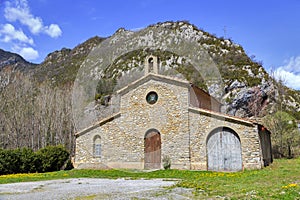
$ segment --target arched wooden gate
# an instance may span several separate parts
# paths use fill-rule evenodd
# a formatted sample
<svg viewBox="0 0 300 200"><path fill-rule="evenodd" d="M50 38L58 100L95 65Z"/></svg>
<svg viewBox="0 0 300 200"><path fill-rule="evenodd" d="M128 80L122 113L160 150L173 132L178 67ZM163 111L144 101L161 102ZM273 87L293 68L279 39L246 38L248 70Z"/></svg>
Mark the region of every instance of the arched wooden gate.
<svg viewBox="0 0 300 200"><path fill-rule="evenodd" d="M161 139L160 134L157 130L153 129L150 129L150 130L146 132L144 140L144 168L147 169L160 169L161 167Z"/></svg>
<svg viewBox="0 0 300 200"><path fill-rule="evenodd" d="M242 160L241 145L239 137L234 131L228 128L218 128L211 132L208 137L207 142L207 162L208 170L215 171L238 171L242 170Z"/></svg>

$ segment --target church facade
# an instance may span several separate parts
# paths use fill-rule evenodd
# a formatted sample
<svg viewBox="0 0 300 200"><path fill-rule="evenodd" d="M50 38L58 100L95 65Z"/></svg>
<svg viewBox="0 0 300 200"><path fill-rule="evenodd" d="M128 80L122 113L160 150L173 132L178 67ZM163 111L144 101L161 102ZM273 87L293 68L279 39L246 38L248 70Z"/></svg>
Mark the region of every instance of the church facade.
<svg viewBox="0 0 300 200"><path fill-rule="evenodd" d="M128 85L117 92L120 97L120 107L119 112L112 115L77 133L74 163L75 168L82 168L103 169L107 168L156 169L162 169L165 159L170 161L172 169L179 169L225 171L239 171L245 169L260 169L272 162L270 132L260 124L244 119L235 117L220 113L220 103L204 91L194 86L187 81L169 77L158 74L158 59L154 56L148 56L145 61L145 76Z"/></svg>

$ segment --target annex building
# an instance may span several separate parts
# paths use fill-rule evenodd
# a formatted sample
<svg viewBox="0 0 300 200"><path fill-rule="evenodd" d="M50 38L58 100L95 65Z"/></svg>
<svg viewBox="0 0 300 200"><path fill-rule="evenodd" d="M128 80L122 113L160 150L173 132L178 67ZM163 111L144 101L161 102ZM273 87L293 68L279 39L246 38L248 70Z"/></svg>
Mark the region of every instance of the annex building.
<svg viewBox="0 0 300 200"><path fill-rule="evenodd" d="M119 112L92 125L76 134L76 146L74 164L75 168L91 168L95 169L112 168L153 169L163 169L163 158L168 158L171 163L171 168L178 169L223 171L239 171L245 169L260 169L272 162L270 133L264 126L252 121L220 113L221 104L214 98L201 89L186 81L158 74L159 63L157 57L151 55L145 59L145 75L141 78L121 89L117 92L120 97L120 107Z"/></svg>

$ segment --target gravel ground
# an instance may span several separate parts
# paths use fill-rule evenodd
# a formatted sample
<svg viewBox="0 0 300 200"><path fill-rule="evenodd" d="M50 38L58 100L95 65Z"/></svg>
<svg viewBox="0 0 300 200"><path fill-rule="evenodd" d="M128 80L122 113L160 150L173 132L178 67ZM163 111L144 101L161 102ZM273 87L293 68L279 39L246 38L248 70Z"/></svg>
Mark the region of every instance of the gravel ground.
<svg viewBox="0 0 300 200"><path fill-rule="evenodd" d="M26 199L35 200L74 199L192 199L192 190L181 188L177 188L169 189L164 187L175 185L176 181L165 181L160 179L142 180L108 179L78 178L80 179L72 179L56 180L32 182L27 182L7 184L0 184L0 200L7 200L9 199L14 200L28 200Z"/></svg>

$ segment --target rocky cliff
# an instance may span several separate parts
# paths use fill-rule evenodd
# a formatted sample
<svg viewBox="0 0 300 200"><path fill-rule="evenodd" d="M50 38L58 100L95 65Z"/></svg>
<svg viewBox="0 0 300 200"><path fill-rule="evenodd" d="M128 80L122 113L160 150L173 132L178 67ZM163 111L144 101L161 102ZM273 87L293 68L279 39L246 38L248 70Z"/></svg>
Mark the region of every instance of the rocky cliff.
<svg viewBox="0 0 300 200"><path fill-rule="evenodd" d="M151 25L138 33L122 29L117 30L109 39L111 47L118 41L122 41L129 42L123 39L136 34L136 40L127 45L137 44L135 43L144 44L153 40L153 31L162 36L158 38L152 43L158 42L161 49L153 48L137 49L126 53L115 59L106 67L94 72L93 78L101 80L97 87L97 93L95 99L99 100L104 97L111 94L117 82L124 81L125 77L133 71L142 71L144 57L150 53L159 56L162 69L160 73L173 76L182 76L186 79L204 89L223 103L222 112L242 117L260 117L273 112L279 104L287 111L300 120L300 92L296 91L278 84L266 71L260 62L255 61L246 54L242 46L235 44L232 40L224 38L219 38L186 22L166 22ZM0 51L0 71L12 67L17 70L31 74L31 77L41 83L46 80L51 81L53 85L59 87L68 83L72 83L75 79L79 68L86 63L90 58L90 52L102 45L105 39L96 36L77 46L73 49L68 49L64 48L49 54L44 61L38 65L34 65L27 62L18 55ZM192 42L196 52L205 52L207 59L207 63L201 62L206 69L205 76L195 70L195 66L185 56L181 55L177 52L165 51L172 44L180 44L180 38L185 38ZM210 81L206 81L211 64L218 68L223 84L220 86L219 82ZM136 77L126 78L127 82L137 78L143 73L135 73ZM164 37L163 31L170 31L172 37ZM100 61L96 59L95 64Z"/></svg>

